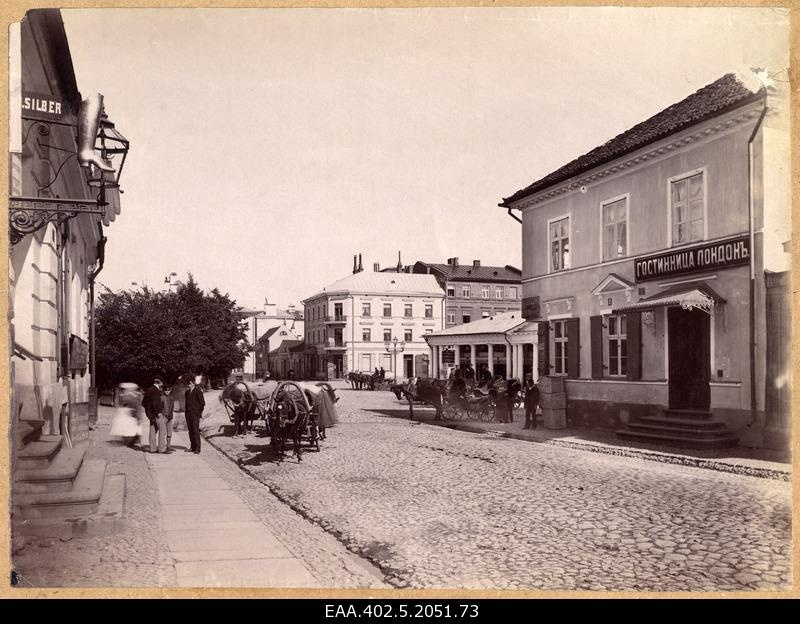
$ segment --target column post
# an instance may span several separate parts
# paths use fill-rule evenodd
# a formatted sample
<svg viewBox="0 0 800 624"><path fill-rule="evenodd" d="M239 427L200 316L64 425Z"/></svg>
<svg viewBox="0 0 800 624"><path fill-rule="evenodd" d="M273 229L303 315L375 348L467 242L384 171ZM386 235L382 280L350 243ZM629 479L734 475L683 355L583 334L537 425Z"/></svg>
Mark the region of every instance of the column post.
<svg viewBox="0 0 800 624"><path fill-rule="evenodd" d="M494 346L492 343L488 343L487 348L488 365L488 369L491 375L494 376L494 364L493 360L494 350Z"/></svg>
<svg viewBox="0 0 800 624"><path fill-rule="evenodd" d="M476 349L476 345L471 343L470 348L470 363L472 368L475 372L476 378L477 378L477 372Z"/></svg>

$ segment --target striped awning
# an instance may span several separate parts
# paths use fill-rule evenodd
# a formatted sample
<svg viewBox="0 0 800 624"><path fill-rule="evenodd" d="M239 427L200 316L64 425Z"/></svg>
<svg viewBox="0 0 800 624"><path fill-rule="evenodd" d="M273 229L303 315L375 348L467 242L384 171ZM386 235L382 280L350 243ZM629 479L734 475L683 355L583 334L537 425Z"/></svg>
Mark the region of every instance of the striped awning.
<svg viewBox="0 0 800 624"><path fill-rule="evenodd" d="M697 309L710 313L715 305L727 303L723 298L704 282L675 286L656 294L642 299L636 302L613 309L613 313L650 310L661 307L678 306L686 310Z"/></svg>

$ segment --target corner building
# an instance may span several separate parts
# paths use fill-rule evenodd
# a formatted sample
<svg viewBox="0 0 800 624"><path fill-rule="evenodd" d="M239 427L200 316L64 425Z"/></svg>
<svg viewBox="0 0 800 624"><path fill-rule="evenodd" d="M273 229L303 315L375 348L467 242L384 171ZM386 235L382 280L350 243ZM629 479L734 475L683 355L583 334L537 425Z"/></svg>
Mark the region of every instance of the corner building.
<svg viewBox="0 0 800 624"><path fill-rule="evenodd" d="M619 435L681 446L785 445L789 438L788 387L788 350L776 346L774 336L788 336L789 200L788 176L780 164L788 161L786 135L776 91L746 77L729 74L507 198L499 205L521 212L523 244L523 313L528 321L538 321L538 374L564 375L568 418L573 426L626 427ZM781 284L784 315L768 313L769 288ZM697 435L698 422L713 422L716 434ZM775 172L764 163L779 163Z"/></svg>

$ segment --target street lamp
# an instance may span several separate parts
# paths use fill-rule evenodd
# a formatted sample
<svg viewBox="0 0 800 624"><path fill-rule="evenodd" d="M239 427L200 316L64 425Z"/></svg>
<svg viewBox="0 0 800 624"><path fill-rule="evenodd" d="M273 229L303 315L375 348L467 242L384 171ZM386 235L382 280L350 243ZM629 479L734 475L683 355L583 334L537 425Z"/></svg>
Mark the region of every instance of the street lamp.
<svg viewBox="0 0 800 624"><path fill-rule="evenodd" d="M405 341L400 341L396 336L390 340L384 341L384 347L387 354L391 354L392 358L391 362L394 376L397 377L397 371L395 366L396 354L399 352L403 352L405 348Z"/></svg>

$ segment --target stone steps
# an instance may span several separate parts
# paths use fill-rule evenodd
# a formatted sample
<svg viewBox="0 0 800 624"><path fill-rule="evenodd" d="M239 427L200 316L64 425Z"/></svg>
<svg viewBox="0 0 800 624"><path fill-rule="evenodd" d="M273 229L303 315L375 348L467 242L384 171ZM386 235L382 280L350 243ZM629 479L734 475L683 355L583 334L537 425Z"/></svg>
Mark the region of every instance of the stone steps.
<svg viewBox="0 0 800 624"><path fill-rule="evenodd" d="M39 439L28 443L17 456L17 468L24 470L28 469L47 468L62 446L63 436L57 435L51 436L40 436Z"/></svg>
<svg viewBox="0 0 800 624"><path fill-rule="evenodd" d="M63 517L22 518L15 520L12 524L12 535L68 538L75 537L92 537L110 535L124 528L123 515L126 486L126 476L121 474L106 475L96 513L86 515Z"/></svg>
<svg viewBox="0 0 800 624"><path fill-rule="evenodd" d="M42 518L63 518L85 516L97 512L102 494L107 464L106 460L94 459L82 462L70 491L21 492L15 493L13 498L14 510L17 517L29 519Z"/></svg>
<svg viewBox="0 0 800 624"><path fill-rule="evenodd" d="M679 427L694 430L712 430L725 429L725 422L714 420L701 420L689 418L658 416L648 416L640 418L632 424L645 424L658 425L670 427Z"/></svg>
<svg viewBox="0 0 800 624"><path fill-rule="evenodd" d="M21 493L50 492L68 492L73 488L84 461L86 449L62 449L45 468L34 468L17 470L15 476L14 491Z"/></svg>
<svg viewBox="0 0 800 624"><path fill-rule="evenodd" d="M668 417L698 420L709 420L713 418L713 414L710 410L690 409L676 409L668 408L662 410L663 414Z"/></svg>
<svg viewBox="0 0 800 624"><path fill-rule="evenodd" d="M657 424L650 424L637 421L628 424L629 431L668 435L677 435L689 438L704 439L709 439L728 435L729 433L724 423L717 423L717 426L712 428L695 428L671 425Z"/></svg>
<svg viewBox="0 0 800 624"><path fill-rule="evenodd" d="M44 420L22 420L18 422L17 427L22 445L28 444L39 439L45 422Z"/></svg>
<svg viewBox="0 0 800 624"><path fill-rule="evenodd" d="M615 431L620 439L681 448L704 449L729 448L738 445L738 439L727 427L724 421L715 420L711 411L696 409L663 409L661 415L646 416L629 423L625 429Z"/></svg>
<svg viewBox="0 0 800 624"><path fill-rule="evenodd" d="M616 432L618 437L625 440L643 442L673 447L699 449L729 448L738 445L738 438L727 433L716 437L710 438L685 437L677 434L670 434L639 432L627 430L620 430Z"/></svg>

